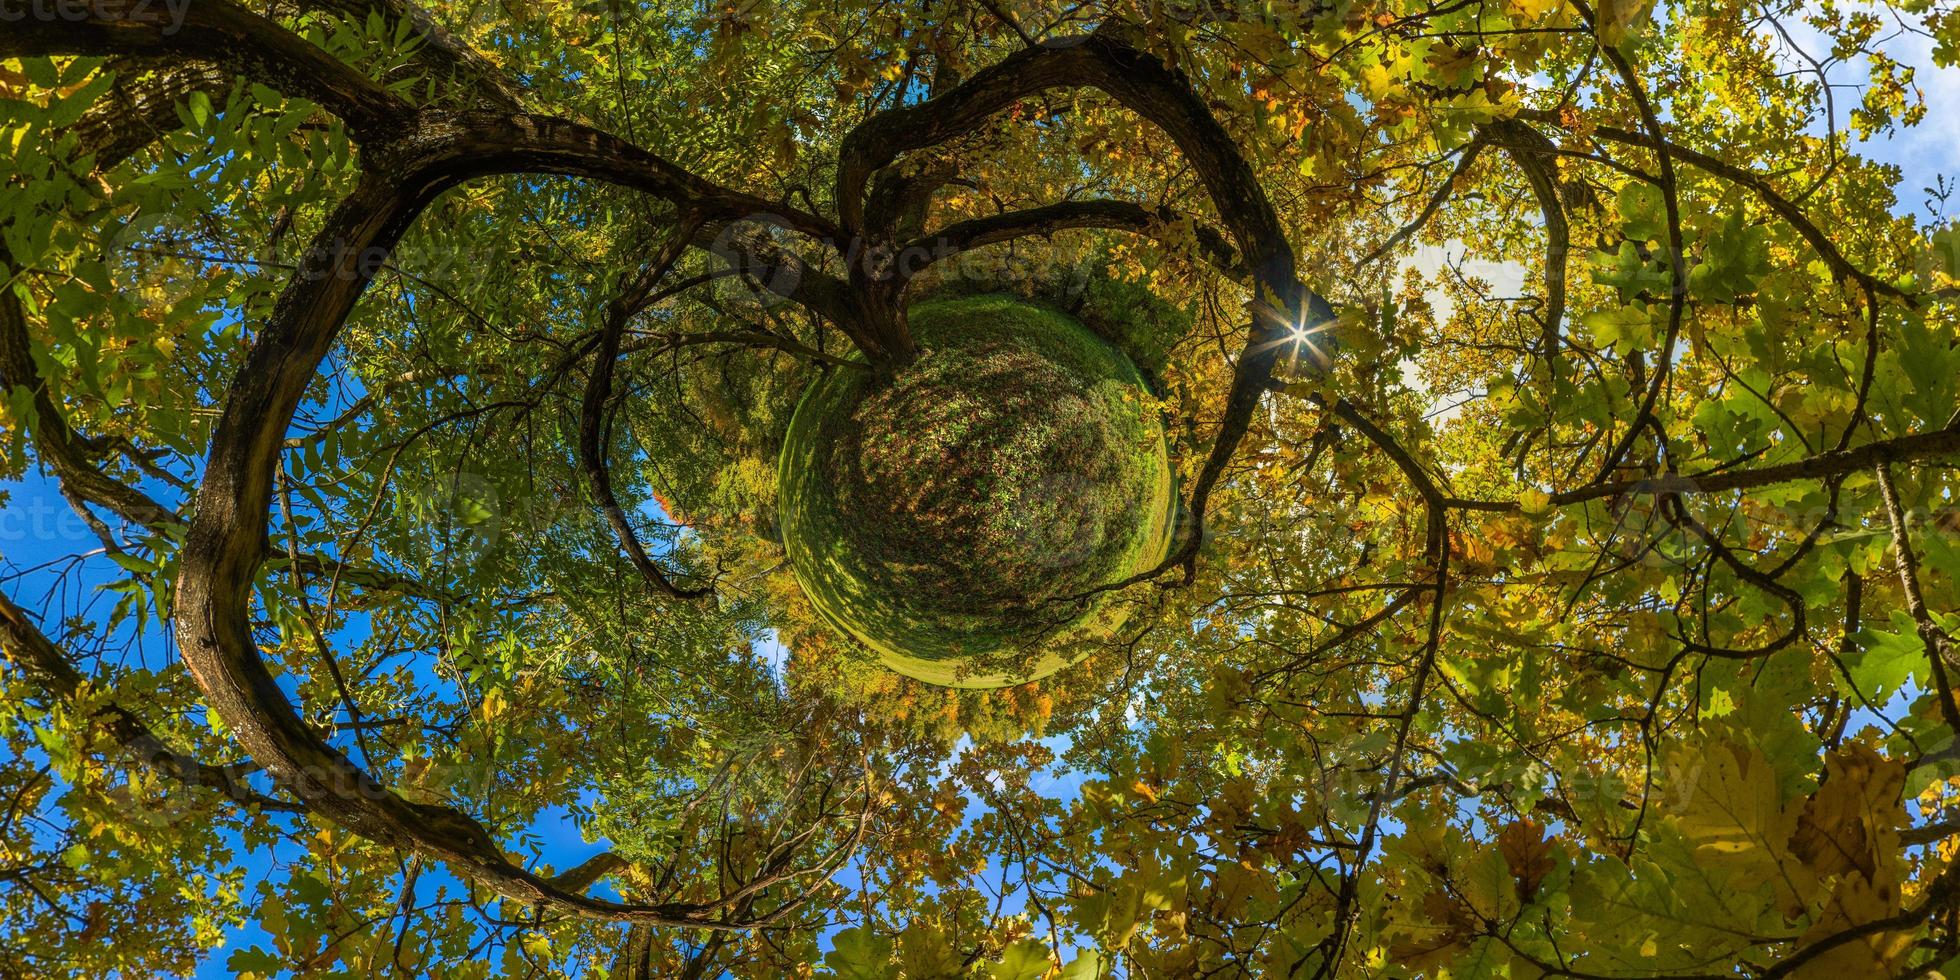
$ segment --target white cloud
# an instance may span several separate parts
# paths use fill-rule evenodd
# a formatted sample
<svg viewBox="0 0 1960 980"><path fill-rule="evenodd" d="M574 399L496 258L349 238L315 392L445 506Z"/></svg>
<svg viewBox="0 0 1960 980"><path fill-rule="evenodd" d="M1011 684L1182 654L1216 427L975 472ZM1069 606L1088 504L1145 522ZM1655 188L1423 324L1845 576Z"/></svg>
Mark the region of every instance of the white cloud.
<svg viewBox="0 0 1960 980"><path fill-rule="evenodd" d="M1902 177L1895 188L1899 199L1896 210L1926 216L1921 206L1927 200L1922 188L1935 186L1935 177L1960 178L1960 122L1953 118L1954 107L1960 104L1960 68L1936 66L1933 62L1933 40L1925 34L1900 28L1898 17L1918 28L1910 14L1894 14L1888 7L1851 0L1840 7L1840 17L1858 11L1874 12L1886 26L1879 35L1887 39L1875 45L1889 57L1915 70L1913 81L1928 108L1925 119L1919 126L1899 128L1868 141L1853 141L1851 148L1863 157L1900 167ZM1831 45L1822 33L1800 19L1812 11L1806 10L1783 22L1788 42L1766 26L1762 28L1791 70L1810 71L1810 66L1797 49L1822 62L1829 57ZM1861 55L1849 61L1826 64L1826 76L1836 89L1836 125L1841 132L1847 128L1851 110L1859 105L1870 78L1869 65ZM1829 130L1821 116L1812 128L1819 137Z"/></svg>
<svg viewBox="0 0 1960 980"><path fill-rule="evenodd" d="M1409 269L1417 270L1426 280L1435 281L1447 266L1460 270L1465 276L1482 280L1490 284L1492 298L1521 296L1527 268L1515 261L1466 258L1466 246L1459 240L1453 239L1441 245L1421 244L1398 266L1397 279ZM1447 321L1454 312L1455 302L1440 289L1431 289L1426 294L1439 323Z"/></svg>

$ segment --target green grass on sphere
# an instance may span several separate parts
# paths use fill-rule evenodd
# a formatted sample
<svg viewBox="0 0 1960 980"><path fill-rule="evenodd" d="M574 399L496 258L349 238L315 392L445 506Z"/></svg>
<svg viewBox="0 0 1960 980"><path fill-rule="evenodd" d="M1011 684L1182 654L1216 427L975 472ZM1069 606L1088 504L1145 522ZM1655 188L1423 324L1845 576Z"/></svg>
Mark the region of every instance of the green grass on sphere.
<svg viewBox="0 0 1960 980"><path fill-rule="evenodd" d="M907 314L921 353L915 362L885 380L866 370L832 370L810 386L791 423L780 461L780 516L784 541L796 578L819 613L835 628L875 651L889 668L930 683L962 687L994 687L1045 676L1073 661L1084 640L1107 634L1119 618L1108 602L1071 599L1156 565L1169 549L1175 503L1164 433L1145 381L1126 355L1066 315L1009 296L989 295L920 303Z"/></svg>

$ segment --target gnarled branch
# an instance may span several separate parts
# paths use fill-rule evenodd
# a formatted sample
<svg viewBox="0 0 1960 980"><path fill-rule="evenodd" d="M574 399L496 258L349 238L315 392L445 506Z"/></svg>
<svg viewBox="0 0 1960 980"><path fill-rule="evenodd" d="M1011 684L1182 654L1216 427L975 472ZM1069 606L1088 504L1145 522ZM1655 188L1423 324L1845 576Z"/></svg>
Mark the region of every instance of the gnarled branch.
<svg viewBox="0 0 1960 980"><path fill-rule="evenodd" d="M900 251L899 274L908 277L939 261L983 246L1072 229L1100 229L1122 231L1153 238L1168 244L1180 244L1167 232L1173 227L1189 220L1201 257L1228 275L1242 279L1248 275L1231 243L1215 229L1195 217L1167 208L1150 209L1134 203L1116 200L1085 200L1059 203L961 221L907 243ZM915 256L923 261L915 266L906 261Z"/></svg>
<svg viewBox="0 0 1960 980"><path fill-rule="evenodd" d="M258 793L247 784L236 768L209 765L173 749L129 709L113 704L96 709L95 718L135 761L187 784L209 788L233 801L267 812L300 812L302 808ZM8 598L0 594L0 635L14 662L56 699L75 700L89 680L74 667L67 655L36 626L27 612Z"/></svg>
<svg viewBox="0 0 1960 980"><path fill-rule="evenodd" d="M357 23L363 22L370 15L377 15L387 24L407 23L421 43L412 54L412 64L428 75L451 80L460 85L474 98L489 107L518 112L522 107L522 94L507 76L478 52L452 35L433 19L429 12L410 0L298 0L301 8L330 12Z"/></svg>
<svg viewBox="0 0 1960 980"><path fill-rule="evenodd" d="M210 62L289 95L309 99L346 121L364 139L396 130L412 118L413 108L377 83L306 40L228 0L201 0L181 6L182 24L174 24L166 5L148 0L94 0L74 7L86 16L76 20L30 17L9 24L0 35L0 57L43 57L55 55L158 56Z"/></svg>
<svg viewBox="0 0 1960 980"><path fill-rule="evenodd" d="M689 599L709 595L713 585L684 589L675 585L648 554L615 494L606 460L605 411L612 395L612 383L627 322L648 305L660 281L681 257L699 220L685 214L654 260L627 287L624 294L608 304L581 409L579 429L579 464L603 513L632 564L647 582L670 597Z"/></svg>
<svg viewBox="0 0 1960 980"><path fill-rule="evenodd" d="M1541 321L1540 355L1555 378L1561 339L1561 327L1567 299L1567 265L1570 248L1570 227L1558 189L1556 152L1550 141L1534 128L1507 118L1485 124L1484 128L1494 136L1525 175L1537 202L1545 225L1546 246L1544 256L1543 283L1545 302L1539 314Z"/></svg>

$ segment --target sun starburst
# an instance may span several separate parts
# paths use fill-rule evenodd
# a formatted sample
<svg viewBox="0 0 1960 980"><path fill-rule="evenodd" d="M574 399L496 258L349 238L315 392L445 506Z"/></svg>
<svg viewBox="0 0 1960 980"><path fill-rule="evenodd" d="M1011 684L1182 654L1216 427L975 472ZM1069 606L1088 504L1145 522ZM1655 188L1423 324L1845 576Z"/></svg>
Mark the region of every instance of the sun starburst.
<svg viewBox="0 0 1960 980"><path fill-rule="evenodd" d="M1304 306L1295 313L1289 314L1274 310L1262 304L1259 313L1284 327L1281 335L1257 348L1262 352L1279 347L1286 347L1290 363L1297 363L1303 350L1310 355L1312 363L1323 366L1328 363L1328 356L1314 338L1327 332L1332 326L1332 319L1309 323L1310 311Z"/></svg>

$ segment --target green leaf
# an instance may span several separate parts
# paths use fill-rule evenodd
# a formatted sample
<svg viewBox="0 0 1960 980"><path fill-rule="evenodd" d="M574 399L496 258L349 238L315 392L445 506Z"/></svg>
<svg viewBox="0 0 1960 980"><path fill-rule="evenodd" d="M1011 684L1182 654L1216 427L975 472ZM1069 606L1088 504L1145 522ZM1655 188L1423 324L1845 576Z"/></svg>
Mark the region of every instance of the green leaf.
<svg viewBox="0 0 1960 980"><path fill-rule="evenodd" d="M1630 301L1643 294L1665 293L1671 281L1671 271L1653 255L1642 255L1641 247L1630 241L1622 241L1615 251L1600 251L1593 254L1594 282L1618 288L1622 301Z"/></svg>
<svg viewBox="0 0 1960 980"><path fill-rule="evenodd" d="M495 512L481 501L467 497L459 497L456 503L456 515L460 524L465 527L474 527L489 521L495 516Z"/></svg>
<svg viewBox="0 0 1960 980"><path fill-rule="evenodd" d="M125 570L137 575L147 575L155 572L159 566L152 562L134 555L123 552L112 552L107 555L113 562Z"/></svg>
<svg viewBox="0 0 1960 980"><path fill-rule="evenodd" d="M1020 941L1008 947L1000 961L987 964L989 980L1041 980L1053 966L1046 944L1031 939Z"/></svg>
<svg viewBox="0 0 1960 980"><path fill-rule="evenodd" d="M1064 967L1056 980L1095 980L1101 975L1102 963L1100 954L1092 950L1083 953Z"/></svg>
<svg viewBox="0 0 1960 980"><path fill-rule="evenodd" d="M225 961L225 968L238 977L254 975L268 977L278 975L286 969L288 964L284 958L257 946L235 950Z"/></svg>
<svg viewBox="0 0 1960 980"><path fill-rule="evenodd" d="M1660 188L1641 181L1632 181L1622 186L1616 198L1626 236L1636 241L1652 241L1664 245L1668 238L1666 220L1665 198Z"/></svg>
<svg viewBox="0 0 1960 980"><path fill-rule="evenodd" d="M25 58L21 60L22 72L33 85L45 89L54 89L60 86L60 77L56 64L50 59Z"/></svg>
<svg viewBox="0 0 1960 980"><path fill-rule="evenodd" d="M887 980L897 975L897 966L892 962L893 942L865 927L854 927L838 932L832 939L832 950L823 958L823 965L841 980Z"/></svg>
<svg viewBox="0 0 1960 980"><path fill-rule="evenodd" d="M209 97L204 91L194 91L189 97L188 102L189 110L197 128L202 129L206 127L213 113L213 107Z"/></svg>
<svg viewBox="0 0 1960 980"><path fill-rule="evenodd" d="M1918 674L1930 668L1924 646L1909 615L1902 610L1892 610L1894 631L1866 629L1859 633L1860 649L1845 658L1850 684L1855 685L1857 691L1846 694L1860 694L1881 706Z"/></svg>
<svg viewBox="0 0 1960 980"><path fill-rule="evenodd" d="M1654 342L1654 327L1651 315L1644 307L1630 305L1611 310L1596 311L1585 315L1582 320L1597 346L1614 349L1624 355L1637 350L1644 350Z"/></svg>

